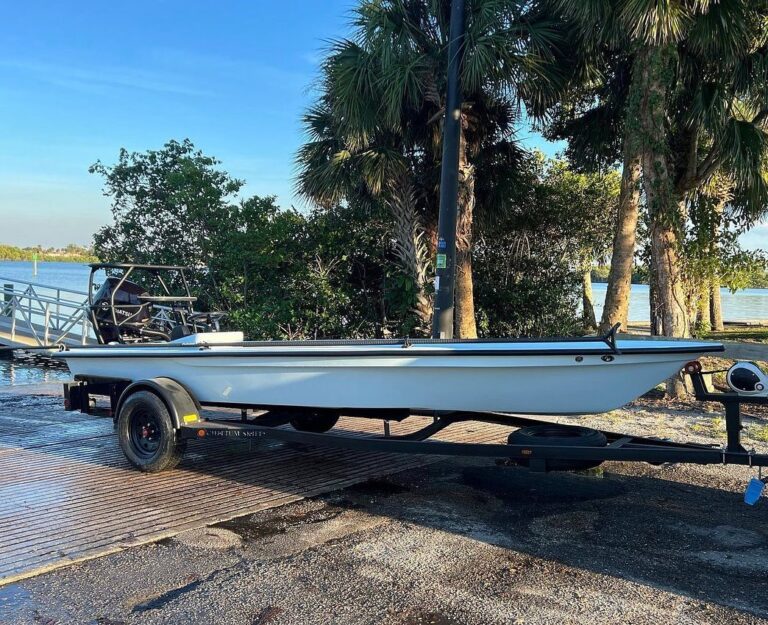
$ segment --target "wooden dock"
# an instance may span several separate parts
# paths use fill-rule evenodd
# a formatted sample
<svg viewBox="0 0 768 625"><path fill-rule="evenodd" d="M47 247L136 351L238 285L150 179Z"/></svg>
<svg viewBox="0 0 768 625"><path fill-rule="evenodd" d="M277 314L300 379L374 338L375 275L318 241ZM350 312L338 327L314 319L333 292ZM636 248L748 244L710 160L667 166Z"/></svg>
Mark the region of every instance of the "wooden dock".
<svg viewBox="0 0 768 625"><path fill-rule="evenodd" d="M249 451L248 443L193 441L180 468L159 474L144 474L128 466L118 446L111 420L62 410L60 397L0 394L0 541L0 585L66 565L174 535L178 533L344 487L375 477L436 461L431 457L355 452L262 443ZM444 439L471 442L501 442L507 429L492 425L456 424L445 430ZM357 432L381 432L380 421L342 418L340 428ZM424 424L420 418L409 424L392 423L392 434L404 433Z"/></svg>

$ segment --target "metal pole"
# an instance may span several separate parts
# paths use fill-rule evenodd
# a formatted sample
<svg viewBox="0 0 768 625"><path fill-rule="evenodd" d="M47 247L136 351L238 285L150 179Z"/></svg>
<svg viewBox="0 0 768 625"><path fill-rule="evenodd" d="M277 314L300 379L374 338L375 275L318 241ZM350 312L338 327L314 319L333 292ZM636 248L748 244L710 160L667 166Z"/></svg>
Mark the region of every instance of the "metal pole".
<svg viewBox="0 0 768 625"><path fill-rule="evenodd" d="M3 303L7 306L11 301L13 297L14 288L13 284L7 283L3 285Z"/></svg>
<svg viewBox="0 0 768 625"><path fill-rule="evenodd" d="M435 286L435 300L432 338L453 338L456 235L458 212L458 173L461 125L461 112L462 98L460 80L460 74L464 33L464 0L452 0L448 54L446 110L443 134L443 148L441 170L441 177Z"/></svg>

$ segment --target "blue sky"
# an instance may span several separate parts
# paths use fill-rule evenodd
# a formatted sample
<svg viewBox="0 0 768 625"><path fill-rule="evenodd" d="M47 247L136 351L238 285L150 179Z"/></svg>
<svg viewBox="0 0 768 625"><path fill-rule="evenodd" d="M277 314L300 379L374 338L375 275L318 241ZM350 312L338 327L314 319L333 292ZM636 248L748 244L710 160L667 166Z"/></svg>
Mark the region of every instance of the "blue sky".
<svg viewBox="0 0 768 625"><path fill-rule="evenodd" d="M6 4L0 30L0 243L58 246L71 242L88 244L94 231L110 219L108 200L101 195L101 180L86 171L94 161L114 162L120 147L138 151L160 147L169 139L189 138L205 152L218 157L228 172L247 181L243 194L277 195L280 205L303 207L293 193L293 157L302 140L300 115L312 99L312 88L327 40L345 35L354 0L263 0L216 2L170 0L57 3L32 0ZM553 153L558 146L547 145L533 133L521 128L520 136L529 145ZM761 244L765 235L757 232L747 240L753 246Z"/></svg>

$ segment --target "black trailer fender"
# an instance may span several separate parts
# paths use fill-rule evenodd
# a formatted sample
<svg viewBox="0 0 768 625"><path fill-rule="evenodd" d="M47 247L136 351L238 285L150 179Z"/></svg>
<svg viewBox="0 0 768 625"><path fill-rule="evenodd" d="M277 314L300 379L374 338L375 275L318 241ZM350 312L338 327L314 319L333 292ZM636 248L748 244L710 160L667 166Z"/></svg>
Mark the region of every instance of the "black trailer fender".
<svg viewBox="0 0 768 625"><path fill-rule="evenodd" d="M133 382L127 387L120 396L115 414L116 420L123 404L133 393L142 390L149 391L159 396L167 407L175 428L177 429L185 425L193 424L201 420L200 414L201 406L187 389L180 383L170 378L160 377Z"/></svg>

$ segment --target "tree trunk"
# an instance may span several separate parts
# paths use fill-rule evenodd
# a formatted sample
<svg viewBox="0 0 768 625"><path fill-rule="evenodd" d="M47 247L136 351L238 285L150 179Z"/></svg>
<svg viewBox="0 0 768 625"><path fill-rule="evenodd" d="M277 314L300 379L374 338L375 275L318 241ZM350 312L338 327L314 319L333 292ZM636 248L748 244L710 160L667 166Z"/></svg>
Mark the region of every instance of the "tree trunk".
<svg viewBox="0 0 768 625"><path fill-rule="evenodd" d="M662 335L669 337L690 337L690 331L688 314L680 264L682 260L678 253L678 242L674 226L669 225L666 219L659 217L652 223L651 232L652 269L655 273L657 289L657 304L662 327ZM685 387L679 374L668 381L667 392L670 397L679 398L685 395Z"/></svg>
<svg viewBox="0 0 768 625"><path fill-rule="evenodd" d="M622 329L627 330L634 253L635 249L640 190L639 185L641 170L641 159L633 145L633 139L628 136L624 139L625 146L622 177L616 228L613 241L613 247L605 301L600 327L601 332L607 331L617 323L621 323Z"/></svg>
<svg viewBox="0 0 768 625"><path fill-rule="evenodd" d="M654 273L651 269L649 272L649 302L650 334L654 336L662 334L662 325L659 312L658 299L658 291Z"/></svg>
<svg viewBox="0 0 768 625"><path fill-rule="evenodd" d="M670 337L686 337L690 335L689 319L683 282L682 259L679 253L680 243L678 235L684 222L684 202L675 194L667 157L668 149L665 131L666 106L672 48L648 47L638 55L641 90L639 97L639 119L641 134L643 183L650 216L651 269L655 274L657 304L662 326L662 335ZM678 376L668 382L667 391L672 397L680 397L685 391L682 381Z"/></svg>
<svg viewBox="0 0 768 625"><path fill-rule="evenodd" d="M595 315L592 284L591 275L591 266L587 264L583 267L582 274L582 304L583 308L582 315L583 326L586 331L592 331L597 328L597 324Z"/></svg>
<svg viewBox="0 0 768 625"><path fill-rule="evenodd" d="M724 324L722 312L722 305L719 276L715 275L710 283L710 289L711 297L710 310L711 328L715 331L724 331Z"/></svg>
<svg viewBox="0 0 768 625"><path fill-rule="evenodd" d="M698 331L707 332L712 328L710 319L711 315L710 298L711 281L708 279L704 279L699 288L698 307L697 305L698 317L696 326Z"/></svg>
<svg viewBox="0 0 768 625"><path fill-rule="evenodd" d="M711 328L715 331L724 331L720 285L721 287L719 273L716 268L712 277L710 289L711 304L710 308ZM720 227L725 206L727 199L722 199L716 203L714 207L716 215L712 227L710 252L714 256L718 255Z"/></svg>
<svg viewBox="0 0 768 625"><path fill-rule="evenodd" d="M458 338L477 338L475 315L473 299L473 283L471 250L457 250L456 261L456 299L455 322Z"/></svg>
<svg viewBox="0 0 768 625"><path fill-rule="evenodd" d="M472 267L473 217L475 202L475 170L468 158L464 124L462 122L459 156L459 217L457 226L456 251L455 329L458 338L477 338L477 334L474 303Z"/></svg>

